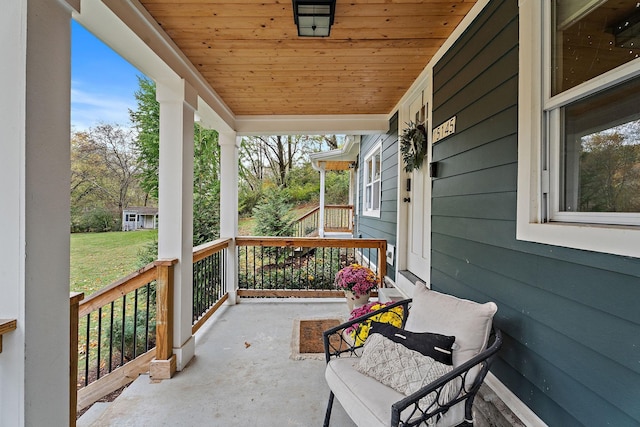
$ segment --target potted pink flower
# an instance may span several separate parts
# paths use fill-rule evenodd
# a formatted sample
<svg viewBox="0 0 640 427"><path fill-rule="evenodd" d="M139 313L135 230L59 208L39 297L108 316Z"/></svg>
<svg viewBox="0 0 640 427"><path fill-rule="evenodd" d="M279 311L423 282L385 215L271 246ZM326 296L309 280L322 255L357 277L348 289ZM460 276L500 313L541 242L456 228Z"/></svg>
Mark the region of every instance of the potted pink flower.
<svg viewBox="0 0 640 427"><path fill-rule="evenodd" d="M351 311L354 306L361 306L367 303L371 290L376 288L378 284L378 279L375 273L370 269L359 264L355 263L340 270L337 274L335 280L336 287L343 290L347 299L347 303Z"/></svg>

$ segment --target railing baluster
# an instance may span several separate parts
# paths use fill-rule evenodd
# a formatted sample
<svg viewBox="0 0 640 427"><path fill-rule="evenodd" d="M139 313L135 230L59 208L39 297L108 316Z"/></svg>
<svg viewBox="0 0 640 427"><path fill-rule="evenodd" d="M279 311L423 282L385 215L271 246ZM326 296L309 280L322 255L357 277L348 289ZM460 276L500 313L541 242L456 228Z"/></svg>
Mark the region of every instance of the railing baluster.
<svg viewBox="0 0 640 427"><path fill-rule="evenodd" d="M98 311L98 318L97 341L97 359L96 374L96 378L99 379L100 377L101 355L101 345L102 317L102 309L101 307Z"/></svg>
<svg viewBox="0 0 640 427"><path fill-rule="evenodd" d="M120 353L121 351L120 360L120 366L124 366L125 346L125 335L126 313L126 295L123 295L122 300L122 310L121 333L121 344Z"/></svg>
<svg viewBox="0 0 640 427"><path fill-rule="evenodd" d="M113 336L114 330L113 332L114 326L114 302L112 301L110 305L110 315L109 338L109 372L111 372L113 368L112 366L113 350Z"/></svg>
<svg viewBox="0 0 640 427"><path fill-rule="evenodd" d="M150 283L148 283L145 288L146 290L146 303L145 336L145 352L149 350L149 337L150 315L151 310L150 303Z"/></svg>
<svg viewBox="0 0 640 427"><path fill-rule="evenodd" d="M137 349L138 340L137 337L138 314L138 288L134 292L134 298L133 321L133 357L134 359L138 356Z"/></svg>
<svg viewBox="0 0 640 427"><path fill-rule="evenodd" d="M90 341L90 318L91 314L86 314L86 330L85 353L85 359L84 386L88 385L89 374L90 348L91 350Z"/></svg>

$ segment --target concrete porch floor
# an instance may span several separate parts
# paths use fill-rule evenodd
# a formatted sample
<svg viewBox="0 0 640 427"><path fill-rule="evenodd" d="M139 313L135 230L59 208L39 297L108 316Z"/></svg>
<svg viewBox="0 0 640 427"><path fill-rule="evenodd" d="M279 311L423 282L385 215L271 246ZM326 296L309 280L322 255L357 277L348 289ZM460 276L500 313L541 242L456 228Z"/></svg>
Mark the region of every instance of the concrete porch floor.
<svg viewBox="0 0 640 427"><path fill-rule="evenodd" d="M253 426L259 427L304 426L322 426L329 393L324 377L324 360L313 359L295 360L291 359L294 324L297 319L348 318L348 310L345 302L336 300L253 300L243 299L239 305L223 306L196 335L196 356L184 370L176 374L173 379L152 383L147 375L140 376L94 421L88 423L80 421L78 425L105 426ZM331 427L355 427L336 399L333 409Z"/></svg>

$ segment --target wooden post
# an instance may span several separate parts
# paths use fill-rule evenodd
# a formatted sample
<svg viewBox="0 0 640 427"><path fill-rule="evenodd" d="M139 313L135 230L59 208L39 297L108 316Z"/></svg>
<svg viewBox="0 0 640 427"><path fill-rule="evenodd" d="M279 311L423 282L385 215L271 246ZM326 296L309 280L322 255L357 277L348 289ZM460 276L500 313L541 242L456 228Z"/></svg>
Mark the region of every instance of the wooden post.
<svg viewBox="0 0 640 427"><path fill-rule="evenodd" d="M78 347L79 313L79 303L84 297L84 293L77 293L70 293L70 337L69 392L70 399L69 400L69 427L76 427L77 409L77 394L78 372Z"/></svg>
<svg viewBox="0 0 640 427"><path fill-rule="evenodd" d="M176 370L176 356L172 353L173 343L173 267L177 262L176 258L173 260L159 260L155 262L157 273L156 298L157 299L156 332L156 358L151 362L149 372L151 379L168 379L172 377Z"/></svg>
<svg viewBox="0 0 640 427"><path fill-rule="evenodd" d="M384 279L386 275L386 252L387 244L386 240L380 243L378 247L378 264L377 266L379 282L379 288L385 287Z"/></svg>
<svg viewBox="0 0 640 427"><path fill-rule="evenodd" d="M0 319L0 354L2 351L2 335L8 332L15 330L17 327L17 320L13 319Z"/></svg>

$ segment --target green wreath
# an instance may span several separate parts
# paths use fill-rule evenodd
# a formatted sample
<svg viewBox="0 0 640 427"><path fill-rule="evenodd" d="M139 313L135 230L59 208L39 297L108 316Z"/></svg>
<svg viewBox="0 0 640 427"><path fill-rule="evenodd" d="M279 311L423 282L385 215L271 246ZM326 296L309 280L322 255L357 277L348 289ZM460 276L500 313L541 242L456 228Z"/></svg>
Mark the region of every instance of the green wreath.
<svg viewBox="0 0 640 427"><path fill-rule="evenodd" d="M428 148L426 131L424 125L420 124L414 124L413 122L409 122L400 139L400 148L405 167L405 172L411 172L415 169L420 169L423 160L427 153Z"/></svg>

